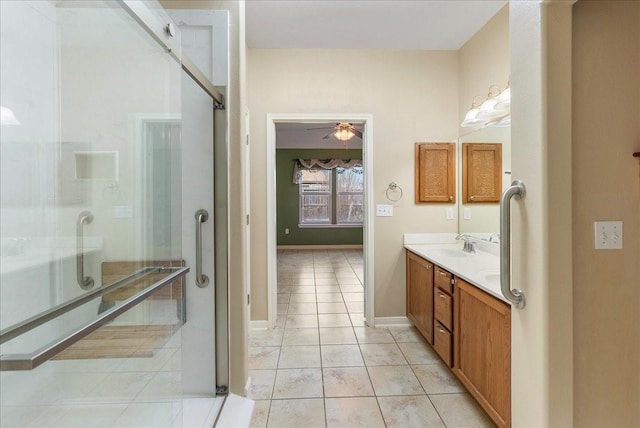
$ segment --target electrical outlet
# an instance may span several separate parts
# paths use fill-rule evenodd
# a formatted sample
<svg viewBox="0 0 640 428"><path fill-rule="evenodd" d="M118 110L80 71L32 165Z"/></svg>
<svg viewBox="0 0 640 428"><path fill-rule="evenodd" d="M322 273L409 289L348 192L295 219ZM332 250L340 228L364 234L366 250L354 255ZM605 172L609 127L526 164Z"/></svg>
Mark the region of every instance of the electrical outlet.
<svg viewBox="0 0 640 428"><path fill-rule="evenodd" d="M595 241L595 249L623 249L623 221L594 221Z"/></svg>
<svg viewBox="0 0 640 428"><path fill-rule="evenodd" d="M471 212L470 208L464 208L463 211L463 219L466 220L470 220L471 218Z"/></svg>
<svg viewBox="0 0 640 428"><path fill-rule="evenodd" d="M376 216L383 217L389 217L393 216L393 206L391 205L379 204L376 207Z"/></svg>
<svg viewBox="0 0 640 428"><path fill-rule="evenodd" d="M290 232L289 228L285 228L284 232L287 236Z"/></svg>

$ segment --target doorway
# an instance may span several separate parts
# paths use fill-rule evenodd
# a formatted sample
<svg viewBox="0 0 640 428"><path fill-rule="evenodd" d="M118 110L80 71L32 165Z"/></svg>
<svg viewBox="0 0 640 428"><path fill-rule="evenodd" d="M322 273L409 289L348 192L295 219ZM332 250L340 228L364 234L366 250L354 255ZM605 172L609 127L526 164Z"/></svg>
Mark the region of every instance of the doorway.
<svg viewBox="0 0 640 428"><path fill-rule="evenodd" d="M372 115L365 114L353 115L286 115L268 114L267 119L267 168L269 172L267 184L267 267L268 303L268 324L270 328L275 328L277 317L277 241L278 225L277 221L276 158L276 124L282 124L301 123L308 124L310 128L323 126L329 123L340 123L344 122L361 124L362 130L362 156L364 189L363 193L364 203L364 213L362 235L363 242L364 286L364 316L366 325L373 326L374 321L373 256L373 173L372 169L373 149L373 120Z"/></svg>

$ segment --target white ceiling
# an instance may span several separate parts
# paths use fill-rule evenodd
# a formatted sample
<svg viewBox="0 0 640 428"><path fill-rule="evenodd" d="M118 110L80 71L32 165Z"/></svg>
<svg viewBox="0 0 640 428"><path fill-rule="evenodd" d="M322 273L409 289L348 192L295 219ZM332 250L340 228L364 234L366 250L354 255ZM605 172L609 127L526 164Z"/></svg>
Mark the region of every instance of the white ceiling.
<svg viewBox="0 0 640 428"><path fill-rule="evenodd" d="M336 122L328 122L326 123L276 123L276 149L294 148L313 149L311 148L334 149L340 149L345 148L343 142L331 135L326 139L322 138L333 132ZM348 149L362 149L362 138L355 136L348 141ZM362 131L362 126L355 125L358 130ZM317 128L326 128L324 129L315 129Z"/></svg>
<svg viewBox="0 0 640 428"><path fill-rule="evenodd" d="M246 36L248 48L265 49L382 49L405 50L458 50L506 4L506 0L280 0L246 0ZM281 123L276 125L276 148L343 148L343 143L332 136L321 139L332 130L309 130L323 125L316 123ZM362 139L355 137L349 141L349 148L362 148ZM326 123L329 129L336 123Z"/></svg>
<svg viewBox="0 0 640 428"><path fill-rule="evenodd" d="M383 49L406 50L458 50L494 15L506 4L505 0L314 0L246 0L246 39L249 48L281 49L286 48L315 49Z"/></svg>

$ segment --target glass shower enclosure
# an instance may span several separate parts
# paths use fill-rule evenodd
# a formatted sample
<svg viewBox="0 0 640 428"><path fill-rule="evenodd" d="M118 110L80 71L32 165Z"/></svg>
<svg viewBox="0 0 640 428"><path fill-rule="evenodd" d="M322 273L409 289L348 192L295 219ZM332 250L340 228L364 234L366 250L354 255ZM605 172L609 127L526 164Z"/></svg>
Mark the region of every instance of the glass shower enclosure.
<svg viewBox="0 0 640 428"><path fill-rule="evenodd" d="M0 1L0 102L2 113L0 144L0 421L1 427L62 426L183 427L185 395L215 396L215 348L204 343L201 355L212 367L202 369L202 377L183 369L183 341L186 333L190 342L198 341L199 328L189 332L187 294L213 307L214 294L202 278L213 277L213 221L206 221L213 209L213 163L185 164L190 158L212 159L214 101L181 70L180 31L172 25L159 5L149 1ZM207 179L199 183L201 193L189 190L199 169ZM185 134L195 139L185 159L183 141ZM190 379L204 379L206 385L184 385L184 374ZM157 23L160 31L150 31L141 21ZM213 323L207 316L194 312L194 318Z"/></svg>

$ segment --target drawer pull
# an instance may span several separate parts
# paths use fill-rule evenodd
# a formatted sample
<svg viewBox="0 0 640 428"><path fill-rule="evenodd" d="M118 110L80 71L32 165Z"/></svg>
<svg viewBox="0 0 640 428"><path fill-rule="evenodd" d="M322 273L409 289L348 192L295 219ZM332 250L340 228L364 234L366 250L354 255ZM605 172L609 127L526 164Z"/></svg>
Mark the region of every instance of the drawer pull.
<svg viewBox="0 0 640 428"><path fill-rule="evenodd" d="M439 270L439 274L442 276L443 276L447 277L448 275L447 273L440 271Z"/></svg>
<svg viewBox="0 0 640 428"><path fill-rule="evenodd" d="M440 298L444 298L443 299L447 297L444 293L439 292L439 294L438 292Z"/></svg>

